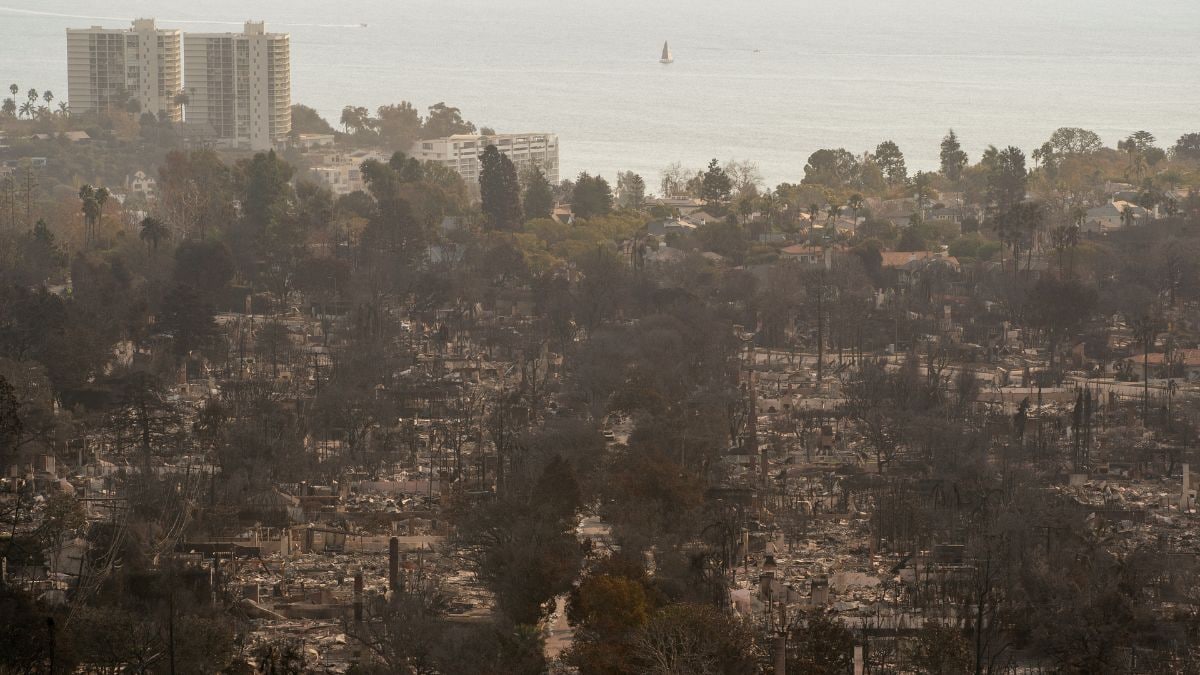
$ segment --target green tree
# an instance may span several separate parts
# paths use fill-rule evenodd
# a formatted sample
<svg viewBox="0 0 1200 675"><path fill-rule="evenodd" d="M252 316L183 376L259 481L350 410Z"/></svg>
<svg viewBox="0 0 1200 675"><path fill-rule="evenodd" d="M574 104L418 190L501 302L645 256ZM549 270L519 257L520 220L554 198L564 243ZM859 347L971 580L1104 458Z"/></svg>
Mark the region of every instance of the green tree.
<svg viewBox="0 0 1200 675"><path fill-rule="evenodd" d="M292 127L290 132L294 135L305 134L334 134L334 128L312 108L301 104L293 104L291 108Z"/></svg>
<svg viewBox="0 0 1200 675"><path fill-rule="evenodd" d="M729 201L733 187L732 180L714 157L709 164L706 171L701 175L701 198L710 204L723 204Z"/></svg>
<svg viewBox="0 0 1200 675"><path fill-rule="evenodd" d="M1051 230L1051 243L1057 254L1058 270L1060 277L1068 275L1065 263L1068 252L1072 251L1079 243L1080 226L1073 222L1058 225Z"/></svg>
<svg viewBox="0 0 1200 675"><path fill-rule="evenodd" d="M887 140L880 143L875 150L874 159L884 174L888 182L894 185L903 183L907 181L907 172L903 154L895 142Z"/></svg>
<svg viewBox="0 0 1200 675"><path fill-rule="evenodd" d="M621 196L621 206L627 208L640 209L645 205L646 187L644 179L639 175L631 171L618 174L618 191Z"/></svg>
<svg viewBox="0 0 1200 675"><path fill-rule="evenodd" d="M340 119L340 123L347 134L362 134L370 130L373 126L368 109L364 107L347 105L343 108Z"/></svg>
<svg viewBox="0 0 1200 675"><path fill-rule="evenodd" d="M957 183L962 176L962 171L967 165L967 154L962 151L962 146L952 128L942 140L941 158L942 162L942 175L953 183Z"/></svg>
<svg viewBox="0 0 1200 675"><path fill-rule="evenodd" d="M3 375L0 375L0 464L6 464L19 445L24 426L20 414L21 403L17 399L14 388Z"/></svg>
<svg viewBox="0 0 1200 675"><path fill-rule="evenodd" d="M52 279L61 278L66 266L66 255L57 242L55 237L43 219L39 219L33 228L16 239L12 252L13 256L0 264L0 282L18 284L24 286L38 286Z"/></svg>
<svg viewBox="0 0 1200 675"><path fill-rule="evenodd" d="M162 241L168 239L170 235L169 229L159 220L151 216L142 219L139 237L153 252L157 252L159 246Z"/></svg>
<svg viewBox="0 0 1200 675"><path fill-rule="evenodd" d="M96 188L89 184L85 184L80 188L79 195L81 202L81 209L84 215L85 231L85 240L90 243L94 243L97 237L97 229L102 218L104 208L109 196L109 191L105 187Z"/></svg>
<svg viewBox="0 0 1200 675"><path fill-rule="evenodd" d="M532 489L531 498L532 503L547 510L554 516L566 522L572 522L582 502L579 484L571 464L557 453L545 467Z"/></svg>
<svg viewBox="0 0 1200 675"><path fill-rule="evenodd" d="M448 106L442 101L430 107L421 132L421 139L430 139L441 138L459 134L472 134L476 133L475 125L463 119L461 112L458 108Z"/></svg>
<svg viewBox="0 0 1200 675"><path fill-rule="evenodd" d="M257 153L252 159L239 162L237 168L240 179L243 218L260 241L259 245L268 248L275 245L291 245L296 241L281 231L287 220L294 197L291 181L294 175L294 168L272 151L265 153Z"/></svg>
<svg viewBox="0 0 1200 675"><path fill-rule="evenodd" d="M209 302L214 302L232 280L235 272L235 265L232 253L225 242L210 240L189 240L180 244L175 251L175 266L172 278L176 284L183 285L196 290Z"/></svg>
<svg viewBox="0 0 1200 675"><path fill-rule="evenodd" d="M904 252L922 251L928 250L928 245L922 232L919 224L912 224L904 228L900 238L896 245L896 250Z"/></svg>
<svg viewBox="0 0 1200 675"><path fill-rule="evenodd" d="M1094 290L1073 279L1062 280L1051 277L1043 277L1031 288L1026 314L1030 325L1042 330L1047 337L1049 349L1049 367L1052 372L1056 362L1055 357L1063 340L1078 332L1079 328L1090 318L1097 301L1097 296Z"/></svg>
<svg viewBox="0 0 1200 675"><path fill-rule="evenodd" d="M1101 139L1095 132L1085 129L1074 127L1062 127L1053 132L1048 142L1056 155L1080 155L1093 153L1104 147Z"/></svg>
<svg viewBox="0 0 1200 675"><path fill-rule="evenodd" d="M1200 160L1200 132L1182 134L1181 136L1172 147L1171 153L1174 158L1181 160L1196 161Z"/></svg>
<svg viewBox="0 0 1200 675"><path fill-rule="evenodd" d="M543 617L550 601L557 595L570 589L582 559L582 552L575 537L575 522L566 521L527 502L512 489L500 502L487 503L458 518L458 536L479 578L495 596L498 610L515 624L535 625Z"/></svg>
<svg viewBox="0 0 1200 675"><path fill-rule="evenodd" d="M212 306L196 290L186 285L178 284L167 293L162 302L162 308L159 318L159 326L172 337L175 355L179 357L185 357L193 351L213 347L218 340L220 333L214 321Z"/></svg>
<svg viewBox="0 0 1200 675"><path fill-rule="evenodd" d="M403 101L398 104L380 106L377 110L377 128L382 141L392 146L407 152L417 140L421 138L423 122L416 108L410 102Z"/></svg>
<svg viewBox="0 0 1200 675"><path fill-rule="evenodd" d="M525 191L523 202L524 215L527 219L548 218L552 216L554 205L554 197L553 188L542 171L535 167L530 173Z"/></svg>
<svg viewBox="0 0 1200 675"><path fill-rule="evenodd" d="M522 221L520 186L515 165L493 145L489 145L480 156L480 189L483 213L490 229L514 231Z"/></svg>
<svg viewBox="0 0 1200 675"><path fill-rule="evenodd" d="M575 216L585 219L606 215L611 212L613 200L610 184L601 176L591 176L584 171L577 178L572 193L571 200L572 210Z"/></svg>
<svg viewBox="0 0 1200 675"><path fill-rule="evenodd" d="M851 217L857 227L859 213L866 204L866 203L862 195L858 193L853 193L847 201L847 207L851 209Z"/></svg>
<svg viewBox="0 0 1200 675"><path fill-rule="evenodd" d="M653 610L652 600L642 582L627 577L607 574L586 576L571 593L568 609L568 618L576 629L576 638L569 659L584 674L620 673L633 672L634 640L635 632L648 621Z"/></svg>
<svg viewBox="0 0 1200 675"><path fill-rule="evenodd" d="M988 149L982 162L986 172L987 196L991 208L1003 211L1024 200L1026 191L1027 177L1025 154L1018 148L1011 146L999 151L993 146Z"/></svg>
<svg viewBox="0 0 1200 675"><path fill-rule="evenodd" d="M933 196L932 183L932 175L924 171L918 171L913 178L913 188L917 204L918 211L924 216L932 201Z"/></svg>
<svg viewBox="0 0 1200 675"><path fill-rule="evenodd" d="M834 188L846 187L857 182L862 168L854 155L842 148L837 149L821 149L811 154L804 168L805 175L802 182L806 184L816 184Z"/></svg>

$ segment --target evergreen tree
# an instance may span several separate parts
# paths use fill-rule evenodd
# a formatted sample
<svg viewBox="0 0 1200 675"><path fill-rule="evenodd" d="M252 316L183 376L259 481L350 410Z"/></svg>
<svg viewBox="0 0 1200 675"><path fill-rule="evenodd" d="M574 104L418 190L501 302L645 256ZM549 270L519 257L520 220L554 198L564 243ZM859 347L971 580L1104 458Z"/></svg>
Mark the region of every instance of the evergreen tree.
<svg viewBox="0 0 1200 675"><path fill-rule="evenodd" d="M603 178L599 176L592 177L585 172L580 174L576 181L572 194L571 205L575 216L585 219L600 215L606 215L611 211L613 199L609 183Z"/></svg>
<svg viewBox="0 0 1200 675"><path fill-rule="evenodd" d="M623 172L618 175L618 190L621 196L621 206L628 208L639 209L645 204L645 181L641 176L633 172Z"/></svg>
<svg viewBox="0 0 1200 675"><path fill-rule="evenodd" d="M219 340L220 332L212 317L214 313L211 305L191 287L179 284L168 292L162 302L162 308L158 316L160 329L172 336L175 354L179 357L185 357L194 350L203 349L213 346Z"/></svg>
<svg viewBox="0 0 1200 675"><path fill-rule="evenodd" d="M552 215L554 204L553 188L542 171L535 167L530 174L527 187L525 191L523 203L525 217L530 219L541 218L548 218Z"/></svg>
<svg viewBox="0 0 1200 675"><path fill-rule="evenodd" d="M522 221L520 189L516 168L508 157L500 153L496 146L489 146L481 155L480 187L483 212L489 228L500 230L515 230Z"/></svg>
<svg viewBox="0 0 1200 675"><path fill-rule="evenodd" d="M730 198L732 191L732 182L728 175L715 158L710 163L702 178L701 189L701 197L709 204L727 202Z"/></svg>
<svg viewBox="0 0 1200 675"><path fill-rule="evenodd" d="M907 180L907 172L904 157L897 144L892 141L888 140L879 144L876 149L875 159L890 184L902 183Z"/></svg>
<svg viewBox="0 0 1200 675"><path fill-rule="evenodd" d="M942 140L940 153L941 171L946 178L957 183L968 161L967 154L963 151L954 131L950 129L948 133Z"/></svg>

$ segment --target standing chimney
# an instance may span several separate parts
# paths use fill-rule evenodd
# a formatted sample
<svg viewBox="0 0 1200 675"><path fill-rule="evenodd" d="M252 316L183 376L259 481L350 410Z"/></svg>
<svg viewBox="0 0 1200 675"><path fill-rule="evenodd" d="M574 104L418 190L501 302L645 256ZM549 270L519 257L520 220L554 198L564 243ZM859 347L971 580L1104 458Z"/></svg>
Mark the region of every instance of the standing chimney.
<svg viewBox="0 0 1200 675"><path fill-rule="evenodd" d="M1190 512L1190 464L1185 462L1182 466L1182 491L1180 504L1182 512Z"/></svg>
<svg viewBox="0 0 1200 675"><path fill-rule="evenodd" d="M399 542L397 537L394 536L389 539L389 589L393 594L398 590L399 564Z"/></svg>
<svg viewBox="0 0 1200 675"><path fill-rule="evenodd" d="M355 572L354 577L354 619L356 623L361 623L363 618L363 572L360 570Z"/></svg>

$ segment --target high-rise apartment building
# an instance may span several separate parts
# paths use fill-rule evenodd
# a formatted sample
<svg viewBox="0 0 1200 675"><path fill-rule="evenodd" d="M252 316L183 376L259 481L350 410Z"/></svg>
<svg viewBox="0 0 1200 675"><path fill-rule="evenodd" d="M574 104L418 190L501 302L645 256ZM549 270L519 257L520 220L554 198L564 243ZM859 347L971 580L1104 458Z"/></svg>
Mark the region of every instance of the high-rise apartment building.
<svg viewBox="0 0 1200 675"><path fill-rule="evenodd" d="M185 90L188 96L187 121L189 125L209 130L221 146L266 151L285 139L291 128L290 55L289 34L267 33L262 22L247 22L243 33L193 34L184 35L184 62Z"/></svg>
<svg viewBox="0 0 1200 675"><path fill-rule="evenodd" d="M162 119L180 122L183 116L177 97L182 90L180 31L157 29L153 19L134 20L130 29L107 29L99 27L67 30L68 74L68 99L71 111L76 114L94 112L111 108L128 109L131 101L136 101L142 113L151 113Z"/></svg>
<svg viewBox="0 0 1200 675"><path fill-rule="evenodd" d="M409 154L419 160L437 162L458 172L470 186L478 182L480 168L479 155L490 145L495 145L500 152L511 159L520 174L536 165L553 185L559 182L559 155L558 140L556 134L538 133L521 134L475 135L459 135L416 142Z"/></svg>

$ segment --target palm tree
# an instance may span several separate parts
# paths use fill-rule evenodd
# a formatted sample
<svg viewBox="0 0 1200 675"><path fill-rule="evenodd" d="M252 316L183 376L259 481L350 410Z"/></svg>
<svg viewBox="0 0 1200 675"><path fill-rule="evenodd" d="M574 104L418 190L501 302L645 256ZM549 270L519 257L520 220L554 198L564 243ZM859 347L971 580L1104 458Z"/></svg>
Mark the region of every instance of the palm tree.
<svg viewBox="0 0 1200 675"><path fill-rule="evenodd" d="M1148 361L1149 352L1153 347L1157 337L1161 321L1157 308L1152 309L1147 307L1133 318L1130 322L1130 327L1137 341L1142 345L1143 351L1143 425L1148 424L1148 382L1149 378Z"/></svg>
<svg viewBox="0 0 1200 675"><path fill-rule="evenodd" d="M14 98L16 97L20 90L19 86L14 83L10 85L9 90Z"/></svg>
<svg viewBox="0 0 1200 675"><path fill-rule="evenodd" d="M1064 271L1064 262L1065 254L1068 249L1073 249L1078 244L1079 230L1079 226L1074 224L1062 224L1054 228L1051 232L1052 243L1058 254L1058 259L1059 275L1062 276Z"/></svg>
<svg viewBox="0 0 1200 675"><path fill-rule="evenodd" d="M758 198L759 208L767 219L768 228L772 227L776 224L776 220L778 209L778 201L774 192L767 190Z"/></svg>
<svg viewBox="0 0 1200 675"><path fill-rule="evenodd" d="M1126 151L1129 156L1129 165L1127 169L1127 176L1131 174L1140 180L1144 175L1147 169L1147 164L1144 152L1134 144L1127 144Z"/></svg>
<svg viewBox="0 0 1200 675"><path fill-rule="evenodd" d="M144 242L156 253L159 246L160 242L170 237L170 232L163 222L153 217L147 217L142 220L141 224L140 239Z"/></svg>
<svg viewBox="0 0 1200 675"><path fill-rule="evenodd" d="M40 97L39 93L36 89L32 88L27 91L27 97L30 102L36 102Z"/></svg>
<svg viewBox="0 0 1200 675"><path fill-rule="evenodd" d="M827 224L832 224L836 227L836 219L840 214L842 206L833 201L832 200L828 206L827 215Z"/></svg>
<svg viewBox="0 0 1200 675"><path fill-rule="evenodd" d="M369 125L370 114L367 108L363 107L347 106L343 109L340 121L347 133L360 133L366 130Z"/></svg>
<svg viewBox="0 0 1200 675"><path fill-rule="evenodd" d="M42 97L48 107L54 99L54 95L51 90L47 90L42 93Z"/></svg>
<svg viewBox="0 0 1200 675"><path fill-rule="evenodd" d="M1123 227L1131 227L1135 222L1135 215L1132 206L1127 205L1121 209L1121 221Z"/></svg>
<svg viewBox="0 0 1200 675"><path fill-rule="evenodd" d="M810 217L810 227L816 226L817 218L822 210L819 205L815 203L810 203L808 210Z"/></svg>
<svg viewBox="0 0 1200 675"><path fill-rule="evenodd" d="M852 210L852 218L855 224L857 228L857 219L859 210L864 206L864 199L862 195L854 192L848 199L847 206Z"/></svg>
<svg viewBox="0 0 1200 675"><path fill-rule="evenodd" d="M85 241L90 242L94 241L96 236L96 229L101 220L103 208L107 201L110 192L105 188L94 188L91 184L86 184L80 188L79 196L82 202L81 207L84 216L85 228Z"/></svg>
<svg viewBox="0 0 1200 675"><path fill-rule="evenodd" d="M58 113L64 117L69 116L69 104L65 101L60 101L58 107Z"/></svg>
<svg viewBox="0 0 1200 675"><path fill-rule="evenodd" d="M1020 213L1021 229L1026 233L1028 246L1027 251L1027 274L1031 269L1032 255L1035 244L1039 239L1038 235L1043 226L1045 218L1045 210L1040 204L1034 203L1021 204Z"/></svg>
<svg viewBox="0 0 1200 675"><path fill-rule="evenodd" d="M32 118L34 113L35 109L33 105L29 100L20 105L20 115L25 117Z"/></svg>

